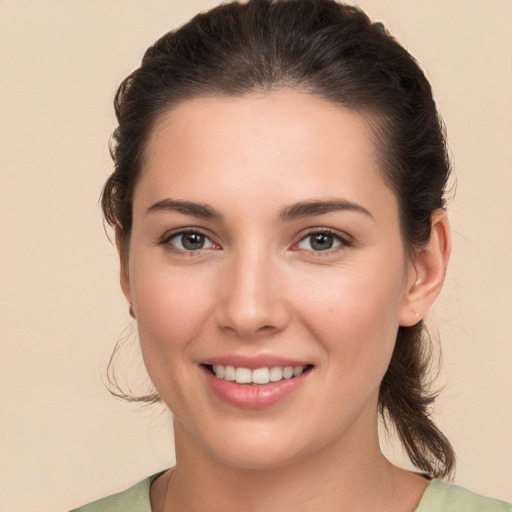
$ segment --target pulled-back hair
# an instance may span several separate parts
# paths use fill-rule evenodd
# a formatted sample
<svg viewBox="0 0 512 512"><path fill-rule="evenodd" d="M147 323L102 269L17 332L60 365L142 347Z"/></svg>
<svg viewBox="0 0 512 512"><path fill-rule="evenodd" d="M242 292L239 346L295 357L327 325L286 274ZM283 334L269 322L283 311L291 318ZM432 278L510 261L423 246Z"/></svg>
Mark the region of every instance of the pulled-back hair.
<svg viewBox="0 0 512 512"><path fill-rule="evenodd" d="M443 125L436 108L429 83L415 60L387 31L381 23L373 23L360 9L330 0L250 0L246 3L232 2L200 14L178 29L167 33L145 52L141 66L122 82L114 99L118 124L111 139L111 152L116 167L103 189L102 205L106 221L121 232L125 258L131 231L133 192L140 175L149 136L158 119L181 100L208 95L233 96L285 88L295 88L318 96L364 115L371 127L383 178L396 195L399 208L401 233L406 249L412 252L421 248L429 241L433 210L445 207L445 190L450 170ZM427 377L430 355L429 338L422 321L411 327L399 327L395 347L389 367L380 387L379 410L383 417L392 423L412 463L421 470L433 476L445 476L453 470L455 457L449 442L432 421L429 410L436 396L430 392ZM129 399L150 402L158 401L159 395L155 393ZM126 397L119 389L114 394Z"/></svg>

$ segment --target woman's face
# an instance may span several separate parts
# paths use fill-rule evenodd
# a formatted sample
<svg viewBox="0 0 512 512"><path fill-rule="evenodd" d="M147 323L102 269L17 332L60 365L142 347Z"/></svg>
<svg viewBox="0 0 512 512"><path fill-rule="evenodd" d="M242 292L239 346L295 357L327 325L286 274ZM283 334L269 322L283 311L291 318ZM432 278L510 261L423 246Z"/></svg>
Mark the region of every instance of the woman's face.
<svg viewBox="0 0 512 512"><path fill-rule="evenodd" d="M375 433L379 384L388 367L401 318L407 306L407 291L416 280L412 263L406 258L400 232L396 197L382 180L367 124L360 115L303 92L281 91L237 97L210 97L184 101L168 112L157 124L150 139L140 181L134 193L133 220L127 271L122 278L123 288L135 311L145 364L155 386L174 414L177 443L187 443L230 465L238 467L273 467L333 446L364 441Z"/></svg>

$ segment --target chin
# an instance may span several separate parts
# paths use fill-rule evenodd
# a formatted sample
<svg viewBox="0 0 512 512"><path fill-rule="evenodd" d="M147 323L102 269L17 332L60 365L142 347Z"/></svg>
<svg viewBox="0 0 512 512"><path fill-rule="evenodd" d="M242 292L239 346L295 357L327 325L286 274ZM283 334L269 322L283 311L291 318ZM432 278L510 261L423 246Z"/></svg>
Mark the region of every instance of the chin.
<svg viewBox="0 0 512 512"><path fill-rule="evenodd" d="M218 433L210 431L202 441L203 445L213 458L225 465L233 468L251 470L269 470L281 468L304 456L306 450L301 450L302 442L296 437L290 436L289 430L277 431L273 429L259 426L238 424L237 429L227 429Z"/></svg>
<svg viewBox="0 0 512 512"><path fill-rule="evenodd" d="M218 460L225 465L236 469L245 470L254 470L258 471L280 469L290 464L298 458L300 458L297 453L285 453L281 450L255 443L251 446L239 446L238 444L231 449L221 454L215 454Z"/></svg>

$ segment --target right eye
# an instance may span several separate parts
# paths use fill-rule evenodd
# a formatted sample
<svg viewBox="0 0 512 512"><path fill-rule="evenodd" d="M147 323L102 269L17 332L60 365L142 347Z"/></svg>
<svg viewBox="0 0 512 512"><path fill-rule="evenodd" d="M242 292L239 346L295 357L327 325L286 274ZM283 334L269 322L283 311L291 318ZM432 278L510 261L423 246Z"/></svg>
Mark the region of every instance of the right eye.
<svg viewBox="0 0 512 512"><path fill-rule="evenodd" d="M175 249L184 252L191 252L215 247L213 243L208 237L202 233L197 231L187 231L172 235L163 242L170 245Z"/></svg>

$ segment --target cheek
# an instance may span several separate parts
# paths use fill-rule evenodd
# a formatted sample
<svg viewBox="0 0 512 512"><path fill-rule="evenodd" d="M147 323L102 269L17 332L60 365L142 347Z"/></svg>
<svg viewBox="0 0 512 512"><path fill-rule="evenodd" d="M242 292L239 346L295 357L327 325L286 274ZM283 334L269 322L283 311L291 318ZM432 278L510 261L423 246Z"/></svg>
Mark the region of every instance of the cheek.
<svg viewBox="0 0 512 512"><path fill-rule="evenodd" d="M156 265L142 265L131 274L132 297L136 314L140 342L145 362L151 377L155 377L151 374L161 368L164 372L166 367L178 361L177 353L182 357L189 344L199 337L205 324L205 318L211 309L212 294L208 289L209 280L199 274L166 268Z"/></svg>
<svg viewBox="0 0 512 512"><path fill-rule="evenodd" d="M399 322L399 313L402 301L404 281L403 267L398 265L393 268L389 266L373 264L357 267L339 269L339 272L327 273L323 276L318 274L312 279L301 279L302 292L296 291L296 296L303 297L300 309L303 322L320 342L324 345L324 350L329 353L329 360L339 363L351 370L355 368L370 368L385 372L394 346Z"/></svg>

